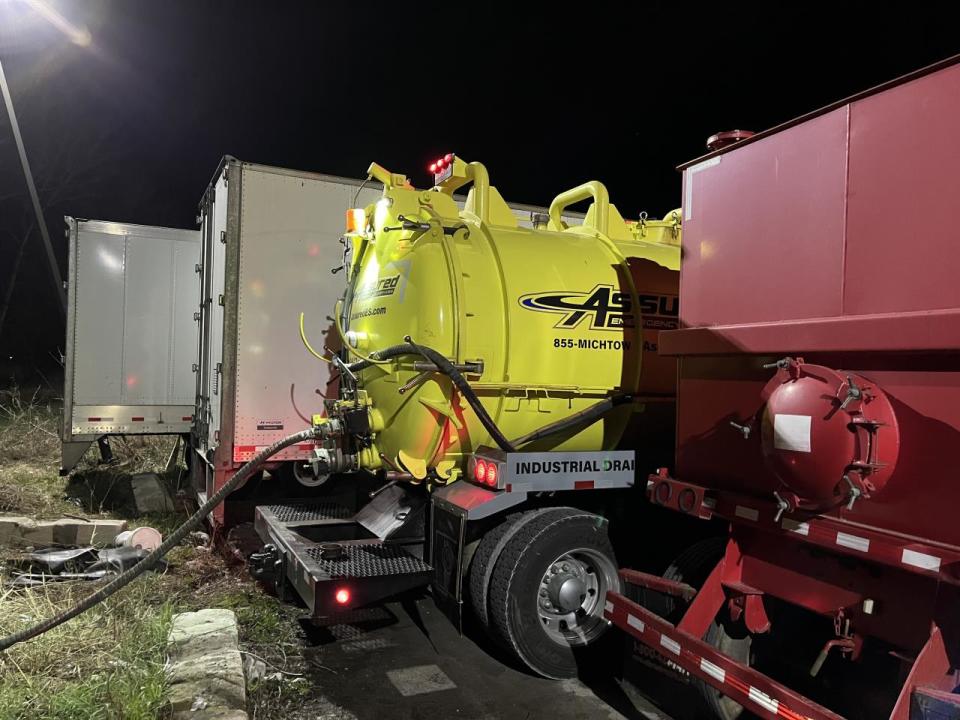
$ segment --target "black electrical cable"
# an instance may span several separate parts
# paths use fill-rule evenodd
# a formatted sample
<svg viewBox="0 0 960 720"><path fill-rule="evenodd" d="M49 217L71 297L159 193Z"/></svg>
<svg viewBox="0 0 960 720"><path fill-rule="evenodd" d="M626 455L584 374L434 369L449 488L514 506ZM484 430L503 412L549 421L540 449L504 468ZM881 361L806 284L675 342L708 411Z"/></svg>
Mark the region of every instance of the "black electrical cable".
<svg viewBox="0 0 960 720"><path fill-rule="evenodd" d="M158 563L170 550L181 542L227 495L244 482L270 457L285 448L320 436L319 428L311 428L279 440L262 451L249 461L226 483L215 493L185 522L166 538L159 547L138 563L118 576L102 588L67 610L37 624L0 639L0 652L7 650L14 645L38 636L81 614L111 596Z"/></svg>

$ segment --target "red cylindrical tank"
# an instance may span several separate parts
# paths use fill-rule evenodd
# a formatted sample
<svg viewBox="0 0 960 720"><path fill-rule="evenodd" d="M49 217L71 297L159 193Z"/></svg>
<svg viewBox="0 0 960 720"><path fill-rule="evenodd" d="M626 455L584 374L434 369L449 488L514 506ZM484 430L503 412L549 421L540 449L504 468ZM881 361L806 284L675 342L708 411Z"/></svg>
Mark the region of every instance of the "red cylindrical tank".
<svg viewBox="0 0 960 720"><path fill-rule="evenodd" d="M869 380L855 373L848 373L790 358L779 361L776 375L762 392L766 400L761 422L761 444L765 462L782 484L785 492L794 494L796 498L785 498L791 505L823 510L845 503L851 506L860 498L867 499L881 490L896 467L900 443L897 421L892 405L883 390Z"/></svg>

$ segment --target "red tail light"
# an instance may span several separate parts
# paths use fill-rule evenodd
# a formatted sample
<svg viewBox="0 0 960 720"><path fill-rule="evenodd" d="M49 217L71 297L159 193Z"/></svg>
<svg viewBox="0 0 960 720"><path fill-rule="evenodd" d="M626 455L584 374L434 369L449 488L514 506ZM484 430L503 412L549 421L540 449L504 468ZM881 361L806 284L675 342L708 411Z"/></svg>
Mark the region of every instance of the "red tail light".
<svg viewBox="0 0 960 720"><path fill-rule="evenodd" d="M346 605L350 600L351 595L349 591L345 588L341 588L336 591L335 595L335 599L338 604L342 605Z"/></svg>
<svg viewBox="0 0 960 720"><path fill-rule="evenodd" d="M474 471L475 480L483 485L486 481L486 476L488 467L486 462L478 459L475 464Z"/></svg>
<svg viewBox="0 0 960 720"><path fill-rule="evenodd" d="M497 464L490 462L487 467L486 478L486 484L491 487L496 487L498 480L498 473Z"/></svg>

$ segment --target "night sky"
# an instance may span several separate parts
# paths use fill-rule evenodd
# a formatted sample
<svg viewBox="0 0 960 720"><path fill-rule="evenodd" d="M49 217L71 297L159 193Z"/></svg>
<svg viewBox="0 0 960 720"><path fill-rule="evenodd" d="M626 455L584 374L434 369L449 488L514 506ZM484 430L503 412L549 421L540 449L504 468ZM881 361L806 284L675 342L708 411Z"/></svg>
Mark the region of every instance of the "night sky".
<svg viewBox="0 0 960 720"><path fill-rule="evenodd" d="M591 178L602 180L625 217L646 210L655 217L680 204L680 177L674 166L702 154L707 135L729 128L763 129L960 51L956 19L944 17L938 5L862 3L739 4L627 3L534 3L218 2L198 0L62 0L51 3L75 25L88 28L93 42L85 48L73 44L22 0L0 0L0 52L64 277L67 269L62 215L193 228L198 201L221 156L359 178L372 160L428 186L425 168L431 158L449 151L487 164L493 182L509 201L546 205L557 192ZM0 339L0 370L16 364L26 378L39 367L48 371L65 335L47 274L39 232L29 234ZM9 285L12 266L32 216L6 113L0 111L0 305Z"/></svg>

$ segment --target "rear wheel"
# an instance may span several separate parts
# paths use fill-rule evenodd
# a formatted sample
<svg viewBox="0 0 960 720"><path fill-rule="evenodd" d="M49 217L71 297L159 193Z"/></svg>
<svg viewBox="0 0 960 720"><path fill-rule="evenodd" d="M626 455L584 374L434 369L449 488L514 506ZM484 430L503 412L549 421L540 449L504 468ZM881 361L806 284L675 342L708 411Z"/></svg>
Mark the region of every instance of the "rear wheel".
<svg viewBox="0 0 960 720"><path fill-rule="evenodd" d="M722 536L705 539L689 547L674 560L664 573L663 578L690 585L699 590L724 554L727 538ZM709 628L703 641L741 663L748 666L752 664L752 644L751 637L742 624L725 623L719 619ZM693 682L707 707L720 720L736 720L744 714L742 706L698 678L692 678ZM646 606L675 624L679 622L687 608L685 603L674 597L651 592L644 598ZM727 615L722 609L721 618Z"/></svg>
<svg viewBox="0 0 960 720"><path fill-rule="evenodd" d="M496 560L490 583L487 609L491 631L498 641L535 672L550 678L576 677L578 668L577 655L600 639L610 625L603 617L606 592L619 590L616 561L606 530L606 522L603 518L570 508L561 508L554 512L539 514L522 520Z"/></svg>
<svg viewBox="0 0 960 720"><path fill-rule="evenodd" d="M709 644L721 652L744 665L749 666L753 663L752 650L752 639L745 628L727 628L719 621L711 625L704 639ZM701 680L694 678L694 683L708 708L721 720L737 720L746 714L743 707L735 701Z"/></svg>

